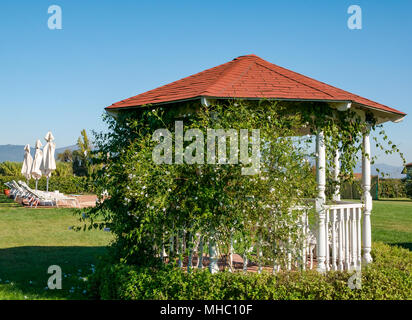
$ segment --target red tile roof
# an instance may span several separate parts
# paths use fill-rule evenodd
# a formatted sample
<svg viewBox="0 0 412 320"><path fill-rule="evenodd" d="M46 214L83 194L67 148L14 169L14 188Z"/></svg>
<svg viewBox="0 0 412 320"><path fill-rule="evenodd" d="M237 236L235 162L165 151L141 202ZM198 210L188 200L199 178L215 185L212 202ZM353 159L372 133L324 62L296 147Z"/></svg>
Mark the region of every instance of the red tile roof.
<svg viewBox="0 0 412 320"><path fill-rule="evenodd" d="M404 113L394 109L332 86L268 62L255 55L245 55L223 64L138 95L115 103L105 109L114 109L178 101L200 97L227 98L249 98L309 100L334 101L343 101L354 102L365 106L400 115L405 115Z"/></svg>

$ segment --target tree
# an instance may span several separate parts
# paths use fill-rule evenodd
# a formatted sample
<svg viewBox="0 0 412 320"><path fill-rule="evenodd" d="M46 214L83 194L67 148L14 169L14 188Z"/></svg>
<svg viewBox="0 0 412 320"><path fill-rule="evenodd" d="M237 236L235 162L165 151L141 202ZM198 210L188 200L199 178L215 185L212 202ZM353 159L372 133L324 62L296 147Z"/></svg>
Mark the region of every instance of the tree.
<svg viewBox="0 0 412 320"><path fill-rule="evenodd" d="M78 150L73 151L72 155L73 157L73 173L78 176L90 176L93 170L91 162L92 156L92 148L91 144L89 140L85 128L81 132L81 137L79 137L77 142Z"/></svg>
<svg viewBox="0 0 412 320"><path fill-rule="evenodd" d="M66 149L61 153L58 154L57 157L59 161L64 162L73 162L73 153L70 149Z"/></svg>

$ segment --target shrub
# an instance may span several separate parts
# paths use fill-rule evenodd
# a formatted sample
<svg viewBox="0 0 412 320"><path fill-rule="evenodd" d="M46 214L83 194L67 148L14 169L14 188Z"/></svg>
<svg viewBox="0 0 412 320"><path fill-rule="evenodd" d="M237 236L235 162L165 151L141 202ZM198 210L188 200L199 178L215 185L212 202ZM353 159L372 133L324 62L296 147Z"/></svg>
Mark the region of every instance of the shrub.
<svg viewBox="0 0 412 320"><path fill-rule="evenodd" d="M105 261L98 266L96 272L90 277L89 288L93 298L110 299L167 299L174 300L185 299L208 300L234 299L238 300L249 299L266 300L275 299L279 300L304 299L340 300L353 299L412 299L412 252L402 248L395 247L380 243L374 243L372 254L375 262L362 270L362 288L351 290L347 284L351 274L346 272L329 272L324 275L315 271L293 272L287 272L274 275L268 273L256 274L248 274L223 272L211 275L208 271L193 270L190 274L170 265L164 265L159 268L140 267L121 263L109 263Z"/></svg>
<svg viewBox="0 0 412 320"><path fill-rule="evenodd" d="M412 198L412 180L407 180L406 185L406 192L409 198Z"/></svg>
<svg viewBox="0 0 412 320"><path fill-rule="evenodd" d="M20 175L22 167L22 162L16 162L6 161L0 163L0 175Z"/></svg>
<svg viewBox="0 0 412 320"><path fill-rule="evenodd" d="M406 185L404 181L400 179L382 179L380 180L379 181L379 198L402 198L407 197L406 190Z"/></svg>
<svg viewBox="0 0 412 320"><path fill-rule="evenodd" d="M20 176L20 179L22 179L24 175L21 175L22 164L24 163L20 162L14 162L6 161L0 163L0 176ZM54 176L73 176L73 172L72 165L69 163L57 161L56 164L56 169L53 173Z"/></svg>

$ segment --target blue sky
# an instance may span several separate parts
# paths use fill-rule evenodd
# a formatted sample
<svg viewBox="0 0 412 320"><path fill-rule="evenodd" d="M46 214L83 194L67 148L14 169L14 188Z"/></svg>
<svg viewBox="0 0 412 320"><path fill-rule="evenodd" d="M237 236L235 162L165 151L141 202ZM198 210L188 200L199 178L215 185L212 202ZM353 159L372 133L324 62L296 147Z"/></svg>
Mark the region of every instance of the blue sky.
<svg viewBox="0 0 412 320"><path fill-rule="evenodd" d="M308 1L239 1L149 1L34 0L21 1L1 0L0 8L0 144L34 144L36 138L43 138L49 129L53 132L58 147L74 144L82 128L100 130L105 128L101 118L105 106L120 100L228 61L238 56L253 53L271 62L395 108L412 115L412 61L411 57L412 47L412 1L332 1L328 0ZM407 161L412 162L412 119L409 115L402 123L385 125L388 134L407 156ZM350 30L347 26L347 8L355 3L362 8L363 30ZM63 17L63 30L49 30L47 26L49 5L61 5ZM400 165L399 156L382 156L378 162Z"/></svg>

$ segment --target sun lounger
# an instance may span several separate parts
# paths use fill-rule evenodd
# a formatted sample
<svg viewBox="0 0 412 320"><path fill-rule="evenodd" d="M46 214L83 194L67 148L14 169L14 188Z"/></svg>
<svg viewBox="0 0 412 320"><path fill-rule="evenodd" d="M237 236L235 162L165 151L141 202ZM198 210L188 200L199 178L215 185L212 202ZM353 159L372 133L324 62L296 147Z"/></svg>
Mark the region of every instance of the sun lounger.
<svg viewBox="0 0 412 320"><path fill-rule="evenodd" d="M48 205L60 207L79 207L79 204L76 198L70 197L58 192L47 192L38 190L34 190L29 187L25 182L19 181L20 186L28 192L34 195L39 201L38 205Z"/></svg>

